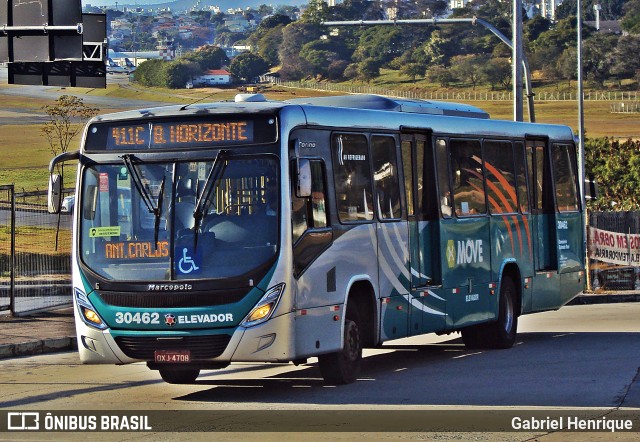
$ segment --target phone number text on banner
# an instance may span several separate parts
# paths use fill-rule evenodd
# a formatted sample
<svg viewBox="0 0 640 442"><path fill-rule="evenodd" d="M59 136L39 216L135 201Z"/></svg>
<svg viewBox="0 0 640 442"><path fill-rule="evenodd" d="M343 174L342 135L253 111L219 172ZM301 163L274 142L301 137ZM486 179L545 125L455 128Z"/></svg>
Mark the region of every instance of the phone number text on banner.
<svg viewBox="0 0 640 442"><path fill-rule="evenodd" d="M614 232L598 229L593 227L589 227L589 239L588 250L589 258L608 263L621 265L640 266L640 234L629 234Z"/></svg>

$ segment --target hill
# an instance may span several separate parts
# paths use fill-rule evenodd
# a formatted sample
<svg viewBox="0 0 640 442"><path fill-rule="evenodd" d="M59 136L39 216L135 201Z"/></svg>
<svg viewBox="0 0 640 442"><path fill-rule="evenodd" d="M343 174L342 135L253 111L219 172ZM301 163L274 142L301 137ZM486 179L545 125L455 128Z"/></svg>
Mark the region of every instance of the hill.
<svg viewBox="0 0 640 442"><path fill-rule="evenodd" d="M293 5L300 6L309 2L305 0L269 0L268 2L263 0L177 0L169 2L165 2L158 0L139 0L129 3L125 0L98 0L94 1L88 0L83 0L83 5L88 3L94 6L113 6L117 5L120 10L125 7L130 8L135 8L140 7L145 8L170 8L174 11L181 11L188 10L197 5L200 8L208 6L218 6L224 11L231 8L237 8L258 7L262 4L267 4L273 7L288 5Z"/></svg>

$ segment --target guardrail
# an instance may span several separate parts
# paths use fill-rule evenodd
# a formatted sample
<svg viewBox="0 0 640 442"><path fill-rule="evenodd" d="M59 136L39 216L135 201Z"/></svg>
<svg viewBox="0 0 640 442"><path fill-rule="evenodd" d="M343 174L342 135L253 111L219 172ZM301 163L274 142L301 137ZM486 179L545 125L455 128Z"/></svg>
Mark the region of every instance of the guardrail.
<svg viewBox="0 0 640 442"><path fill-rule="evenodd" d="M65 213L58 215L49 214L47 210L46 191L28 192L15 192L14 185L0 186L0 310L10 310L12 314L17 316L38 311L54 309L71 304L71 214ZM65 189L64 193L71 193L74 189Z"/></svg>
<svg viewBox="0 0 640 442"><path fill-rule="evenodd" d="M343 83L324 83L312 81L284 81L274 77L264 76L260 81L283 87L300 88L332 92L367 94L385 95L411 99L467 101L512 101L512 93L507 91L479 92L442 92L390 89L376 86L356 85L351 85ZM640 99L640 91L624 92L609 91L597 92L584 92L584 101L636 101ZM577 100L577 94L573 92L535 92L534 101L573 101Z"/></svg>

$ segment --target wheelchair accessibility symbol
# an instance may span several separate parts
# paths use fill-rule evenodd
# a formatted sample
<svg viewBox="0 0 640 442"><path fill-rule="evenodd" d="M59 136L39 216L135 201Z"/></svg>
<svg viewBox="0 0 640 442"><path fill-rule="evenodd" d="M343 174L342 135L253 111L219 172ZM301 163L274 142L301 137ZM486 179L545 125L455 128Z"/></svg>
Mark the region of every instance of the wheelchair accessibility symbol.
<svg viewBox="0 0 640 442"><path fill-rule="evenodd" d="M192 257L188 255L188 249L185 247L183 250L182 256L178 263L178 268L182 274L189 274L195 271L199 270L199 268L196 264Z"/></svg>

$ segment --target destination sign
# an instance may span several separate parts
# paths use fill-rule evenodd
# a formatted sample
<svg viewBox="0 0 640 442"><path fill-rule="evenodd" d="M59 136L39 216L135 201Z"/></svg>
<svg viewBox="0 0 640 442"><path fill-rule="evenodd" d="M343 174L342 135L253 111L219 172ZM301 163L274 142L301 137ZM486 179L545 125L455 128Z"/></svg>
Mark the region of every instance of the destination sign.
<svg viewBox="0 0 640 442"><path fill-rule="evenodd" d="M177 121L148 121L137 123L126 122L122 123L96 123L89 128L85 146L85 150L105 150L134 151L158 149L205 147L218 147L225 146L268 143L276 141L277 137L275 118L253 117L244 119L221 119L202 118Z"/></svg>
<svg viewBox="0 0 640 442"><path fill-rule="evenodd" d="M169 245L168 241L159 241L155 247L152 242L125 242L105 243L105 259L130 259L153 258L165 258L169 256Z"/></svg>

